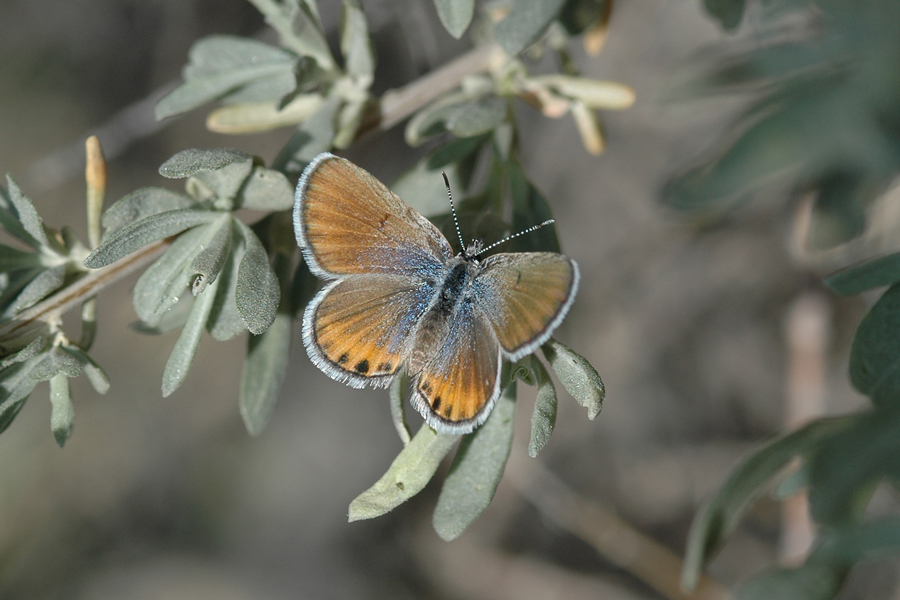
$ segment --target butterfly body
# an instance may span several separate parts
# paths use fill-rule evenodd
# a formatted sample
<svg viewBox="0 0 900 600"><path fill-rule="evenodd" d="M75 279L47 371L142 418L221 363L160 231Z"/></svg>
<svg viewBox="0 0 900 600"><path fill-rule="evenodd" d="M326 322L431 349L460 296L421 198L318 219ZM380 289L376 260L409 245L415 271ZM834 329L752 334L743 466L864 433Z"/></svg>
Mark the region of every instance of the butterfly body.
<svg viewBox="0 0 900 600"><path fill-rule="evenodd" d="M354 387L387 386L402 369L410 376L412 402L430 426L441 432L466 434L485 421L500 392L500 370L503 359L518 360L547 340L570 308L579 282L576 262L556 253L500 253L481 260L477 244L454 256L446 239L431 223L362 169L328 153L318 156L304 172L298 185L294 210L295 234L311 271L329 282L304 311L303 341L311 360L330 377Z"/></svg>

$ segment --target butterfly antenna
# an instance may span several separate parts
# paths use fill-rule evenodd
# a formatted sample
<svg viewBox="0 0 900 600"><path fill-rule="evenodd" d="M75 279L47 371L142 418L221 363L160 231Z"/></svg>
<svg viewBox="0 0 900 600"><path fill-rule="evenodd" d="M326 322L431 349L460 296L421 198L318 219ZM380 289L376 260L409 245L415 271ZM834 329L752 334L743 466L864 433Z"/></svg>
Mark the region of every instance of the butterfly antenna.
<svg viewBox="0 0 900 600"><path fill-rule="evenodd" d="M448 197L455 226L459 240L461 249L465 251L466 247L462 237L452 197L451 189L448 177L443 170L441 173L443 177L447 191Z"/></svg>
<svg viewBox="0 0 900 600"><path fill-rule="evenodd" d="M475 255L479 255L501 244L523 235L530 233L548 225L552 224L556 221L552 219L537 225L535 225L517 233L506 237L485 247L478 251Z"/></svg>

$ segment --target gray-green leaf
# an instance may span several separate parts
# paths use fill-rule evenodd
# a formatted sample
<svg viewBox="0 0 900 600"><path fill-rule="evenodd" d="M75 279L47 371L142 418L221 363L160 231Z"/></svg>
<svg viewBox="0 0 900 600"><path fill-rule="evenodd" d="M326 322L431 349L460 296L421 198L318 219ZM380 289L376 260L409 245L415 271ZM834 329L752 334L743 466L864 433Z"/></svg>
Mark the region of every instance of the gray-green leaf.
<svg viewBox="0 0 900 600"><path fill-rule="evenodd" d="M100 394L104 394L110 389L110 383L108 377L104 371L89 355L79 348L75 346L61 346L62 349L70 354L77 359L82 366L84 372L95 391Z"/></svg>
<svg viewBox="0 0 900 600"><path fill-rule="evenodd" d="M158 325L163 316L177 303L184 290L191 282L192 273L189 267L200 246L211 235L211 226L201 226L186 232L175 240L157 261L145 270L137 282L133 291L133 305L138 316L144 323L152 327Z"/></svg>
<svg viewBox="0 0 900 600"><path fill-rule="evenodd" d="M21 230L9 229L10 233L17 235L23 241L36 248L40 246L48 247L50 243L47 237L42 220L30 199L25 196L10 175L6 175L10 199L18 214L18 221L31 240L21 236Z"/></svg>
<svg viewBox="0 0 900 600"><path fill-rule="evenodd" d="M265 331L274 320L280 297L280 287L276 276L270 265L268 256L260 241L250 228L236 220L245 242L245 254L240 264L235 298L238 310L251 333L257 335Z"/></svg>
<svg viewBox="0 0 900 600"><path fill-rule="evenodd" d="M292 207L294 199L294 189L287 177L281 172L257 166L253 170L249 177L244 184L235 207L266 211L276 211L287 210Z"/></svg>
<svg viewBox="0 0 900 600"><path fill-rule="evenodd" d="M588 417L592 420L600 413L605 395L605 387L598 373L586 359L569 348L555 340L551 339L542 346L543 353L552 368L568 393L573 396L580 405L588 409Z"/></svg>
<svg viewBox="0 0 900 600"><path fill-rule="evenodd" d="M269 420L274 409L287 367L290 352L292 325L292 319L289 313L279 312L267 330L258 336L251 336L248 340L248 351L242 372L239 403L241 415L248 432L252 435L258 435L262 432Z"/></svg>
<svg viewBox="0 0 900 600"><path fill-rule="evenodd" d="M192 199L182 194L164 188L154 187L148 187L139 189L127 195L109 207L104 213L102 219L103 226L107 229L107 236L120 228L149 216L169 211L189 208L195 203Z"/></svg>
<svg viewBox="0 0 900 600"><path fill-rule="evenodd" d="M299 126L297 131L280 152L272 164L273 169L280 170L290 174L298 175L315 156L331 149L336 131L335 124L342 101L336 97L330 97L325 99L315 113Z"/></svg>
<svg viewBox="0 0 900 600"><path fill-rule="evenodd" d="M195 43L189 52L189 62L183 70L184 83L165 96L156 104L155 113L157 120L185 112L263 78L278 78L293 72L297 57L281 49L244 37L218 35L204 38Z"/></svg>
<svg viewBox="0 0 900 600"><path fill-rule="evenodd" d="M206 286L214 282L225 264L230 252L233 228L231 215L226 213L222 215L219 221L210 225L212 233L202 250L196 255L191 263L191 269L197 276L193 281L192 292L195 297L204 290Z"/></svg>
<svg viewBox="0 0 900 600"><path fill-rule="evenodd" d="M441 22L449 33L456 39L460 39L463 34L468 27L472 19L474 12L474 0L434 0L435 5Z"/></svg>
<svg viewBox="0 0 900 600"><path fill-rule="evenodd" d="M500 397L484 425L463 439L441 491L433 516L433 525L440 538L449 541L455 539L488 507L500 482L511 449L514 427L516 383L509 385Z"/></svg>
<svg viewBox="0 0 900 600"><path fill-rule="evenodd" d="M36 303L49 295L63 285L68 267L65 263L42 271L33 279L28 283L16 298L12 308L13 312L18 312L32 306Z"/></svg>
<svg viewBox="0 0 900 600"><path fill-rule="evenodd" d="M375 57L369 33L366 17L360 5L358 0L343 0L341 36L341 51L344 57L345 67L346 72L355 78L362 89L367 89L371 83L375 68Z"/></svg>
<svg viewBox="0 0 900 600"><path fill-rule="evenodd" d="M63 447L71 434L75 418L74 405L70 397L69 378L61 372L50 379L50 399L52 408L51 413L51 430L58 445Z"/></svg>
<svg viewBox="0 0 900 600"><path fill-rule="evenodd" d="M252 161L252 156L243 151L232 148L206 149L188 149L177 153L162 164L159 169L159 173L163 176L172 179L183 179L202 172L215 171L234 163Z"/></svg>
<svg viewBox="0 0 900 600"><path fill-rule="evenodd" d="M246 325L237 308L235 298L239 267L244 254L244 249L242 245L237 245L229 257L228 263L219 275L218 291L207 324L207 328L211 336L218 341L225 341L231 339L247 330Z"/></svg>
<svg viewBox="0 0 900 600"><path fill-rule="evenodd" d="M374 485L351 502L349 509L349 522L378 517L398 506L421 491L433 476L441 462L459 438L453 435L437 433L424 423L417 434L395 459L386 473Z"/></svg>
<svg viewBox="0 0 900 600"><path fill-rule="evenodd" d="M495 29L497 40L507 53L514 57L537 39L555 18L565 0L514 0L509 16L499 23Z"/></svg>
<svg viewBox="0 0 900 600"><path fill-rule="evenodd" d="M531 429L528 450L529 457L534 458L546 444L552 433L555 425L557 414L557 395L554 385L542 363L535 356L531 354L532 369L537 379L537 394L531 420Z"/></svg>
<svg viewBox="0 0 900 600"><path fill-rule="evenodd" d="M218 283L214 282L201 294L195 300L191 312L182 332L173 349L165 366L162 383L162 396L167 397L176 391L184 381L196 354L216 293Z"/></svg>
<svg viewBox="0 0 900 600"><path fill-rule="evenodd" d="M220 217L220 213L200 210L182 209L153 215L118 230L107 239L85 259L84 266L93 269L100 268L116 261L152 243L180 233L195 226L214 221Z"/></svg>
<svg viewBox="0 0 900 600"><path fill-rule="evenodd" d="M401 373L392 380L389 390L390 410L395 429L405 447L411 442L411 436L405 416L405 410L404 393L408 386L409 382L409 378L405 373Z"/></svg>
<svg viewBox="0 0 900 600"><path fill-rule="evenodd" d="M7 429L38 382L37 380L31 377L32 369L43 361L44 356L39 354L21 363L14 364L0 371L0 434Z"/></svg>

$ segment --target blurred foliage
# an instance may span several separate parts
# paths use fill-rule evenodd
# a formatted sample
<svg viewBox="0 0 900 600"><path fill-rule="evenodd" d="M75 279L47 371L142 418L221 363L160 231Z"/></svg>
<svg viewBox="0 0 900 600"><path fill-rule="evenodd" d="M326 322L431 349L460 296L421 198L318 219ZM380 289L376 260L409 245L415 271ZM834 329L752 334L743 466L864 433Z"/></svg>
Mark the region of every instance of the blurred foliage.
<svg viewBox="0 0 900 600"><path fill-rule="evenodd" d="M829 248L860 234L865 226L864 209L890 185L900 169L900 40L895 33L900 3L876 0L853 4L826 0L813 3L772 0L761 14L759 33L749 49L741 42L693 85L701 93L752 91L759 97L737 123L723 151L701 167L672 182L666 194L671 204L684 209L709 208L775 181L790 182L798 192L816 194L808 242L812 248ZM745 582L734 597L744 600L771 599L825 600L836 597L850 569L857 563L900 553L900 516L890 515L874 519L865 514L876 487L883 481L897 489L900 478L900 267L896 253L847 268L826 278L826 285L839 294L850 295L890 285L856 329L850 353L849 376L854 388L871 399L871 408L855 414L820 419L770 443L748 456L696 517L690 535L683 576L685 587L693 588L704 565L722 545L752 504L798 457L801 465L775 492L784 497L806 489L811 516L821 528L817 544L801 566L770 570ZM704 6L727 29L736 28L744 11L744 1L708 0Z"/></svg>
<svg viewBox="0 0 900 600"><path fill-rule="evenodd" d="M711 159L670 183L665 195L671 204L682 209L708 209L778 183L791 186L798 194L811 192L816 196L808 242L812 248L827 248L846 241L864 231L864 209L887 188L900 167L900 45L895 25L900 15L900 4L887 0L869 0L853 3L831 0L812 3L789 0L771 1L759 9L751 39L724 44L710 64L695 65L702 72L683 91L691 97L714 94L751 93L757 98L733 126ZM705 3L726 28L735 27L743 11L744 1L718 0Z"/></svg>

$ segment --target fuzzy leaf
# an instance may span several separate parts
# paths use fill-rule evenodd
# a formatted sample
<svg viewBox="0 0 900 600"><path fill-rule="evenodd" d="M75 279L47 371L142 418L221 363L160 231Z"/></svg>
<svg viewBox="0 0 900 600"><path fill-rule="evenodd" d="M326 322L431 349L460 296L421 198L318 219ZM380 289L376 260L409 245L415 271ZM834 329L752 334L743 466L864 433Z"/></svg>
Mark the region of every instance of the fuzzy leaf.
<svg viewBox="0 0 900 600"><path fill-rule="evenodd" d="M154 187L148 187L139 189L127 195L109 207L103 214L102 223L107 230L106 235L127 225L147 217L169 211L191 208L195 203L192 199L185 195L164 188Z"/></svg>
<svg viewBox="0 0 900 600"><path fill-rule="evenodd" d="M435 5L440 19L446 30L456 39L460 39L472 20L475 4L474 0L434 0Z"/></svg>
<svg viewBox="0 0 900 600"><path fill-rule="evenodd" d="M244 37L217 35L204 38L194 44L189 53L189 62L183 70L184 83L161 99L155 106L155 116L159 120L191 110L249 84L264 78L282 78L293 73L297 57L281 49Z"/></svg>
<svg viewBox="0 0 900 600"><path fill-rule="evenodd" d="M42 271L24 287L20 294L16 297L12 309L16 313L32 306L58 289L63 285L68 268L68 264L62 264Z"/></svg>
<svg viewBox="0 0 900 600"><path fill-rule="evenodd" d="M311 0L294 0L284 3L279 3L257 0L250 0L265 17L266 21L280 34L280 44L292 50L301 56L309 56L316 60L321 69L328 71L334 68L334 62L322 28L315 1Z"/></svg>
<svg viewBox="0 0 900 600"><path fill-rule="evenodd" d="M320 153L331 149L336 131L336 121L338 112L342 104L341 100L335 96L325 99L313 115L302 124L281 151L272 164L273 169L283 171L288 174L298 176L309 162Z"/></svg>
<svg viewBox="0 0 900 600"><path fill-rule="evenodd" d="M221 272L218 279L219 283L218 290L207 324L207 329L212 337L219 341L225 341L231 339L247 330L246 326L237 308L235 298L239 267L244 254L244 249L242 245L236 247L229 257L228 262Z"/></svg>
<svg viewBox="0 0 900 600"><path fill-rule="evenodd" d="M213 111L208 115L206 123L208 129L214 132L229 134L240 134L264 132L287 126L294 126L307 120L322 105L322 97L318 94L300 94L283 107L279 109L279 103L274 101L264 102L245 102L223 106Z"/></svg>
<svg viewBox="0 0 900 600"><path fill-rule="evenodd" d="M94 269L108 265L154 242L161 240L202 224L212 222L219 218L221 213L199 210L183 209L153 215L120 229L106 239L83 261L86 267Z"/></svg>
<svg viewBox="0 0 900 600"><path fill-rule="evenodd" d="M70 436L73 428L75 415L74 406L70 397L69 380L65 374L61 373L50 379L50 399L52 408L51 413L51 430L58 445L62 448Z"/></svg>
<svg viewBox="0 0 900 600"><path fill-rule="evenodd" d="M255 167L244 185L235 208L241 208L268 211L277 211L288 210L293 206L294 196L294 189L287 177L281 172L260 167Z"/></svg>
<svg viewBox="0 0 900 600"><path fill-rule="evenodd" d="M262 432L269 420L274 409L286 371L290 352L292 325L291 315L280 311L268 329L258 336L250 336L248 340L248 351L242 372L239 404L240 412L248 432L255 436Z"/></svg>
<svg viewBox="0 0 900 600"><path fill-rule="evenodd" d="M173 349L165 366L162 383L162 396L166 398L178 389L186 377L197 351L203 331L206 325L216 293L218 283L213 281L195 300L190 314L182 332Z"/></svg>
<svg viewBox="0 0 900 600"><path fill-rule="evenodd" d="M34 365L30 375L34 379L38 381L46 381L61 373L70 378L78 377L83 370L80 362L71 355L55 348L44 355L41 361Z"/></svg>
<svg viewBox="0 0 900 600"><path fill-rule="evenodd" d="M163 316L177 304L185 288L191 283L192 273L189 268L191 262L199 251L202 244L209 238L212 231L211 226L201 226L186 232L175 240L157 261L145 270L137 282L132 295L134 308L141 321L152 327L158 325Z"/></svg>
<svg viewBox="0 0 900 600"><path fill-rule="evenodd" d="M4 357L0 363L0 372L7 367L11 365L23 362L37 355L43 350L46 340L42 335L32 340L24 347Z"/></svg>
<svg viewBox="0 0 900 600"><path fill-rule="evenodd" d="M44 356L40 355L27 359L26 361L9 366L0 371L0 433L6 430L13 420L36 385L38 381L30 376L34 367L44 360Z"/></svg>
<svg viewBox="0 0 900 600"><path fill-rule="evenodd" d="M34 252L28 252L0 244L0 272L9 272L19 270L32 268L41 266L40 257L38 253Z"/></svg>
<svg viewBox="0 0 900 600"><path fill-rule="evenodd" d="M414 167L396 179L390 186L391 190L399 196L408 204L424 215L430 217L448 212L449 206L446 187L440 169L430 169L427 165L427 160L420 160ZM458 193L463 191L464 187L458 177L456 167L452 165L444 170L447 174L451 189Z"/></svg>
<svg viewBox="0 0 900 600"><path fill-rule="evenodd" d="M177 153L162 164L159 169L159 173L163 176L170 179L183 179L203 172L216 171L234 163L241 163L252 160L252 156L240 150L229 148L218 148L209 150L197 149L188 149Z"/></svg>
<svg viewBox="0 0 900 600"><path fill-rule="evenodd" d="M495 30L497 40L507 53L513 58L528 46L535 42L554 19L562 6L565 0L514 0L509 16L499 23Z"/></svg>
<svg viewBox="0 0 900 600"><path fill-rule="evenodd" d="M471 434L464 437L442 488L433 516L433 526L440 537L447 541L455 539L488 507L500 482L512 445L516 399L516 386L513 382L503 392L484 425Z"/></svg>
<svg viewBox="0 0 900 600"><path fill-rule="evenodd" d="M191 196L203 201L212 200L214 208L230 211L235 207L235 200L241 191L253 168L253 163L250 159L229 164L217 170L199 172L189 178L185 188Z"/></svg>
<svg viewBox="0 0 900 600"><path fill-rule="evenodd" d="M7 182L10 199L17 212L19 222L30 239L21 236L21 230L9 230L11 234L16 235L23 241L36 248L40 246L49 247L50 243L47 237L42 220L30 199L23 194L13 179L7 174Z"/></svg>
<svg viewBox="0 0 900 600"><path fill-rule="evenodd" d="M349 508L349 522L378 517L398 506L421 491L433 476L441 462L460 437L447 434L437 433L424 423L416 435L395 459L386 473L370 488L352 501Z"/></svg>
<svg viewBox="0 0 900 600"><path fill-rule="evenodd" d="M230 254L233 226L233 219L230 214L222 214L219 221L209 225L211 234L199 253L192 259L190 270L198 276L193 280L192 292L195 297L204 290L206 286L214 282L225 264Z"/></svg>
<svg viewBox="0 0 900 600"><path fill-rule="evenodd" d="M555 340L551 339L541 347L545 357L568 393L573 396L580 405L588 409L588 416L592 421L600 412L605 395L605 387L598 373L586 359Z"/></svg>
<svg viewBox="0 0 900 600"><path fill-rule="evenodd" d="M245 253L240 263L235 298L238 310L251 333L257 335L265 331L274 320L280 297L279 283L270 265L268 255L256 235L243 223L236 220L245 242Z"/></svg>
<svg viewBox="0 0 900 600"><path fill-rule="evenodd" d="M531 355L532 370L535 374L538 388L534 407L531 419L531 430L528 451L529 456L534 458L547 443L553 431L557 415L557 396L555 388L549 374L536 356Z"/></svg>
<svg viewBox="0 0 900 600"><path fill-rule="evenodd" d="M110 387L109 379L104 371L89 355L79 348L75 346L61 346L63 350L67 352L77 359L81 365L87 378L96 392L100 394L106 394Z"/></svg>
<svg viewBox="0 0 900 600"><path fill-rule="evenodd" d="M355 78L362 89L367 89L371 83L375 69L375 57L369 33L366 17L358 0L343 0L341 35L341 49L344 59L346 72Z"/></svg>
<svg viewBox="0 0 900 600"><path fill-rule="evenodd" d="M411 436L405 414L404 391L408 388L409 380L405 373L401 373L392 380L389 390L390 408L393 423L398 434L404 446L407 446L411 440Z"/></svg>

